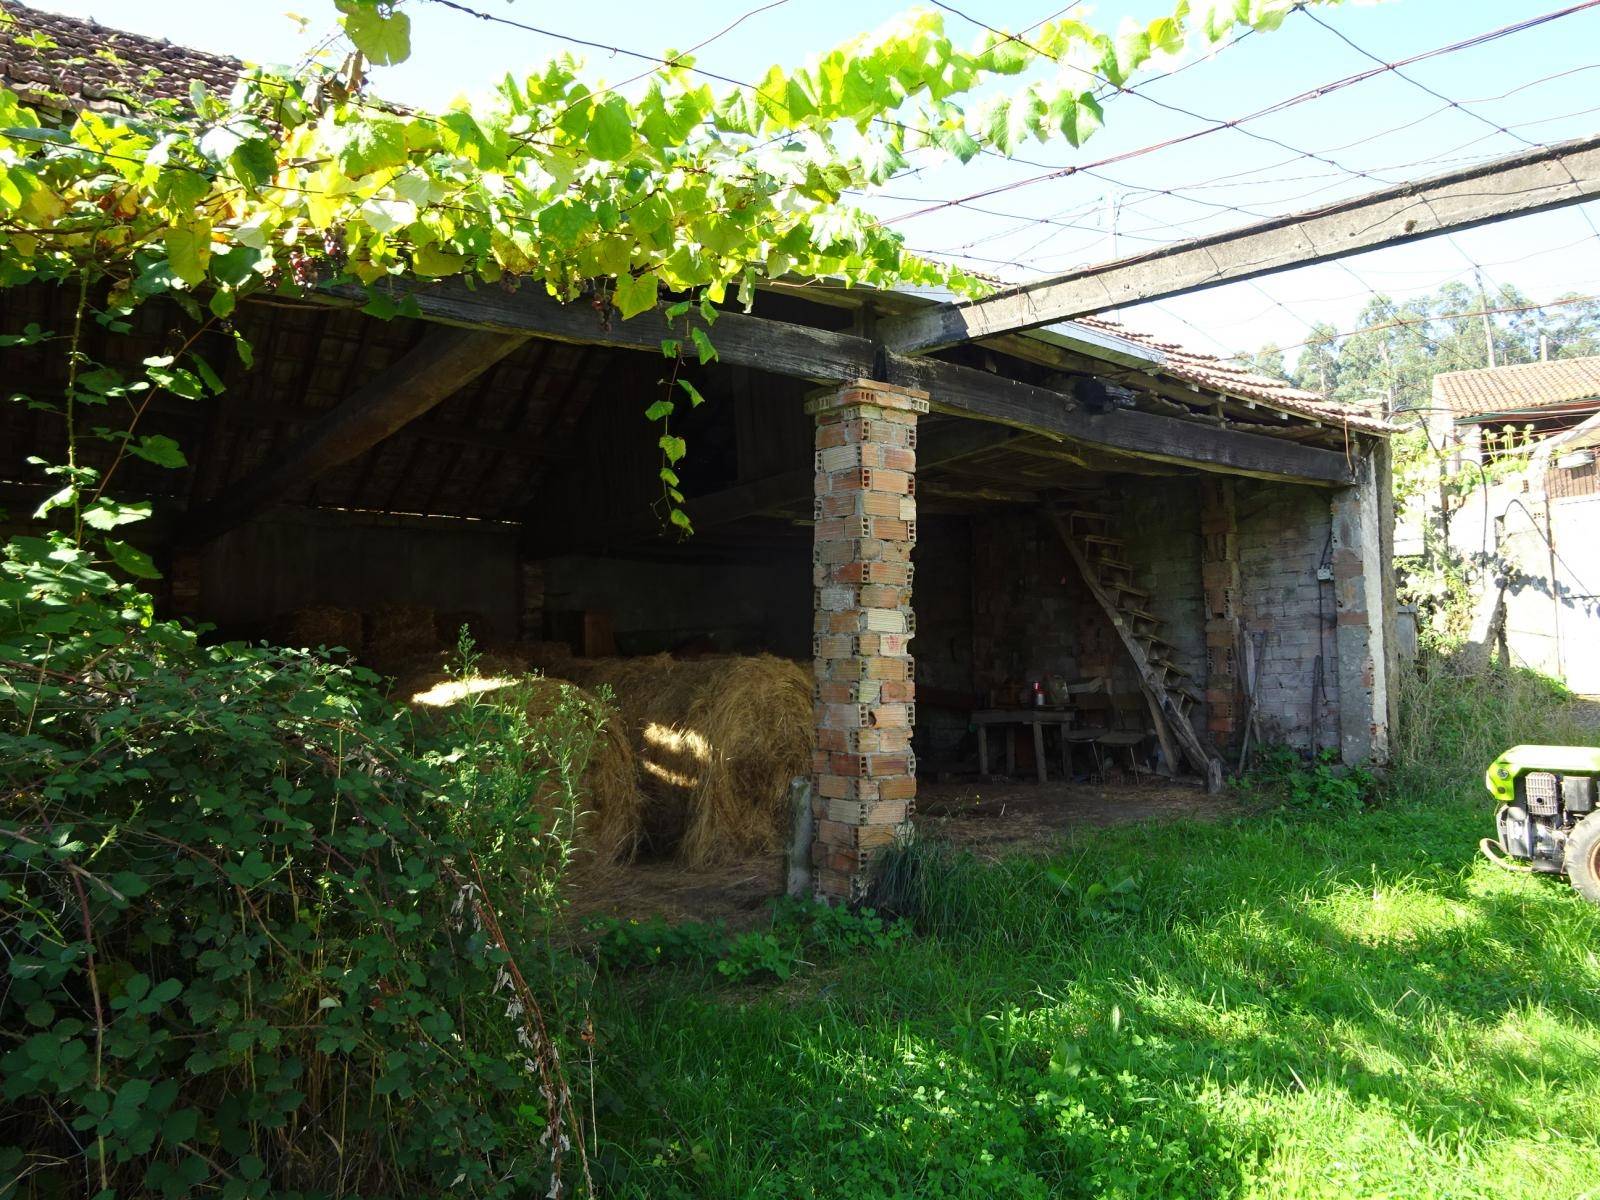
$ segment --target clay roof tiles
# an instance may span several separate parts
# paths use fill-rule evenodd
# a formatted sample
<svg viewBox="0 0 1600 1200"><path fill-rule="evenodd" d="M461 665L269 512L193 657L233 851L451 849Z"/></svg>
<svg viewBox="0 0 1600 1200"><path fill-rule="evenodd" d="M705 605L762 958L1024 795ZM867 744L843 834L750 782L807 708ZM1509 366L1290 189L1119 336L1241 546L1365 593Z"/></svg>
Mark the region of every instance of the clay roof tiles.
<svg viewBox="0 0 1600 1200"><path fill-rule="evenodd" d="M0 82L32 103L96 107L133 100L187 99L191 80L203 80L213 91L230 91L244 67L240 60L106 27L98 23L34 9L6 0L0 19Z"/></svg>
<svg viewBox="0 0 1600 1200"><path fill-rule="evenodd" d="M1436 402L1460 418L1488 414L1509 414L1591 401L1600 406L1600 355L1445 373L1434 377L1434 395Z"/></svg>
<svg viewBox="0 0 1600 1200"><path fill-rule="evenodd" d="M1158 372L1187 383L1235 397L1252 400L1278 410L1334 425L1380 434L1394 433L1395 426L1372 412L1331 400L1318 393L1303 390L1284 380L1251 372L1235 363L1127 328L1111 318L1095 316L1077 318L1074 323L1109 333L1159 352L1165 360Z"/></svg>

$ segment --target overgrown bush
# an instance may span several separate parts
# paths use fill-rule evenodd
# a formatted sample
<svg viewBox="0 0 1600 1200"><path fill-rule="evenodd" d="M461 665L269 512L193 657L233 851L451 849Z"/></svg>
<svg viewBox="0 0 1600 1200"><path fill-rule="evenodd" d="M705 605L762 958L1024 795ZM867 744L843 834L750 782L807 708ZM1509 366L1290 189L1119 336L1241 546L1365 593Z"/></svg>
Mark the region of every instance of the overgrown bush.
<svg viewBox="0 0 1600 1200"><path fill-rule="evenodd" d="M1466 674L1452 655L1428 654L1400 679L1400 721L1393 734L1394 787L1415 793L1456 789L1466 780L1475 788L1489 764L1512 745L1526 743L1600 745L1600 704L1579 700L1559 682L1534 671L1493 663Z"/></svg>
<svg viewBox="0 0 1600 1200"><path fill-rule="evenodd" d="M527 731L474 711L474 746L424 759L362 673L287 650L201 645L190 632L152 619L149 599L98 570L86 552L66 540L15 539L8 546L0 577L0 931L7 966L0 998L0 1190L33 1195L559 1195L583 1173L582 1135L561 1063L568 1028L546 1012L552 974L534 950L564 852L559 838L526 821L498 763ZM575 728L566 758L580 775L585 730Z"/></svg>

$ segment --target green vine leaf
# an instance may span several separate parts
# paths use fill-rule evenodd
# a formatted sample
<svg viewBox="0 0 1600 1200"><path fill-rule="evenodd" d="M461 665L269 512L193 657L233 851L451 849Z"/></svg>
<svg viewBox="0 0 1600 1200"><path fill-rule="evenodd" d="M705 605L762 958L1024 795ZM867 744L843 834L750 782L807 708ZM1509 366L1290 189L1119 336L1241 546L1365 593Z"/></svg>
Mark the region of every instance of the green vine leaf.
<svg viewBox="0 0 1600 1200"><path fill-rule="evenodd" d="M373 64L381 66L398 64L410 57L410 20L407 14L397 11L384 11L371 0L338 0L337 6L344 15L342 25L355 47Z"/></svg>
<svg viewBox="0 0 1600 1200"><path fill-rule="evenodd" d="M618 278L613 298L613 302L625 320L656 307L659 279L652 273L645 273L637 276L625 275Z"/></svg>
<svg viewBox="0 0 1600 1200"><path fill-rule="evenodd" d="M125 542L109 539L104 542L107 551L117 566L133 577L148 580L159 579L161 575L150 556L143 551Z"/></svg>
<svg viewBox="0 0 1600 1200"><path fill-rule="evenodd" d="M613 94L593 109L586 139L586 147L597 160L614 162L625 158L633 147L635 136L632 112L629 105L621 96Z"/></svg>
<svg viewBox="0 0 1600 1200"><path fill-rule="evenodd" d="M119 503L108 499L102 499L87 507L83 513L83 521L92 528L105 531L147 519L151 512L150 502Z"/></svg>

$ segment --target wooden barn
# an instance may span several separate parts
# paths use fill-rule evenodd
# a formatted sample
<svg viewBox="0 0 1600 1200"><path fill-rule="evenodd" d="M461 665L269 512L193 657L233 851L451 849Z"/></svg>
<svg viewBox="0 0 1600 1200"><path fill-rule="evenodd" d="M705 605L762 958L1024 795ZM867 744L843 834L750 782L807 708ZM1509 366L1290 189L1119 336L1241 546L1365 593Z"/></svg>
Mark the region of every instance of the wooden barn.
<svg viewBox="0 0 1600 1200"><path fill-rule="evenodd" d="M120 491L155 503L145 538L164 570L160 599L167 612L214 625L219 636L286 637L308 610L373 613L431 613L405 650L438 651L465 622L483 646L564 646L579 659L771 655L803 664L813 680L809 778L816 889L848 896L872 853L907 827L920 777L1010 774L1031 779L1184 775L1216 782L1246 739L1329 752L1346 764L1383 762L1392 718L1391 512L1386 423L1091 315L1043 325L986 301L985 318L931 297L776 283L714 322L717 362L682 367L707 402L674 418L692 537L662 521L660 427L643 415L669 384L660 342L675 331L659 313L622 321L587 304L558 305L535 283L516 288L396 284L419 316L378 320L341 295L247 301L234 318L256 361L245 371L224 332L201 350L227 387L216 400L160 399L138 428L176 438L188 462L178 470L134 462L119 470ZM13 403L0 410L0 495L15 527L37 502L45 484L26 459L61 457L60 419ZM59 42L114 45L124 62L226 73L226 62L15 7L19 22L44 21ZM138 310L132 336L94 335L93 356L132 364L170 349L183 314L154 302ZM70 298L36 285L0 291L0 331L62 327ZM38 56L0 45L0 80L95 100L93 80L40 71ZM59 389L59 364L37 347L4 350L8 394Z"/></svg>

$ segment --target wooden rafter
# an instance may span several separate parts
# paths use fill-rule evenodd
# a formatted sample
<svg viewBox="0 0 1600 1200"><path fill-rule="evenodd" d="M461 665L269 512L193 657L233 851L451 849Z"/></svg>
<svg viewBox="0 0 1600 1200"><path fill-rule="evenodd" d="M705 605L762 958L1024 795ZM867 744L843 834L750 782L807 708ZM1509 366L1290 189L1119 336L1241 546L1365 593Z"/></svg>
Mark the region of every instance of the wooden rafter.
<svg viewBox="0 0 1600 1200"><path fill-rule="evenodd" d="M189 545L206 542L271 506L329 469L357 457L451 395L526 341L525 336L470 330L433 330L412 350L295 439L291 445L187 517L180 536Z"/></svg>

